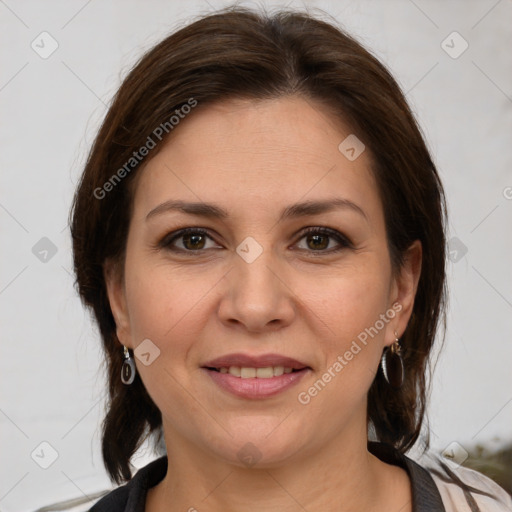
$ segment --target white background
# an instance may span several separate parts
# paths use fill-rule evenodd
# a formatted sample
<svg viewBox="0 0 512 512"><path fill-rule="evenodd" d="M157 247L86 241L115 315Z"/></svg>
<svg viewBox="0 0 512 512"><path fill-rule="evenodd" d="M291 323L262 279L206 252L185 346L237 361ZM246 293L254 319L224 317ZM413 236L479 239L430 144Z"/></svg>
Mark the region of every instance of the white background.
<svg viewBox="0 0 512 512"><path fill-rule="evenodd" d="M143 51L196 16L228 4L211 0L182 3L174 1L4 1L0 2L0 82L1 130L0 221L2 240L0 275L1 355L0 436L0 511L30 511L55 501L88 495L111 486L101 461L99 429L105 394L99 337L74 290L67 218L72 196L88 150L111 97L133 63ZM445 185L450 217L449 238L456 237L467 247L467 253L449 265L450 304L446 342L435 373L429 414L433 447L439 451L455 440L468 449L480 442L494 448L512 440L512 229L512 188L512 126L512 2L508 0L455 1L387 0L380 1L288 2L289 7L321 7L379 56L397 77L419 119ZM45 440L58 452L58 459L45 471L35 463L30 454ZM455 60L444 51L441 43L455 30L470 44L467 50ZM47 60L40 57L30 45L45 30L58 42L58 48ZM58 252L46 262L40 261L31 250L43 236L51 240ZM139 468L155 455L142 451L135 463ZM451 38L448 44L459 50L463 41Z"/></svg>

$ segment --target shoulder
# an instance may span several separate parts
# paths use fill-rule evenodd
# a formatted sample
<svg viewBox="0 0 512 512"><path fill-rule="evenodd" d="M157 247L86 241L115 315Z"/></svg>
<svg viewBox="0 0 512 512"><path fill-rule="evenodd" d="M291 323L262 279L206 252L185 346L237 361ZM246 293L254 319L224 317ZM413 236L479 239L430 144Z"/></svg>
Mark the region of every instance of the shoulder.
<svg viewBox="0 0 512 512"><path fill-rule="evenodd" d="M126 509L134 512L144 512L145 503L148 489L152 487L161 481L165 475L167 470L167 457L163 456L151 462L137 471L135 475L125 484L111 491L96 502L88 512L124 512Z"/></svg>
<svg viewBox="0 0 512 512"><path fill-rule="evenodd" d="M87 512L124 512L130 491L128 484L126 484L113 490L99 499Z"/></svg>
<svg viewBox="0 0 512 512"><path fill-rule="evenodd" d="M415 459L415 462L425 469L432 477L438 489L447 512L451 511L464 512L499 512L512 511L512 496L490 478L474 470L459 465L431 453L427 453Z"/></svg>

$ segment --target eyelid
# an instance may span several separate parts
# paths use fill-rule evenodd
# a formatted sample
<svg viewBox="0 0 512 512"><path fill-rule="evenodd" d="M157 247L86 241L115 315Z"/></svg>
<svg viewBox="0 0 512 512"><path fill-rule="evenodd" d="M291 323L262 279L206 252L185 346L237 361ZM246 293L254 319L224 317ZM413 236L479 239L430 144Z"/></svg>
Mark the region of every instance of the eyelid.
<svg viewBox="0 0 512 512"><path fill-rule="evenodd" d="M199 227L187 227L185 228L177 229L165 235L157 244L157 248L167 249L171 247L171 243L180 238L188 234L192 234L201 235L207 237L216 243L216 240L212 237L210 233L207 229ZM186 251L182 249L178 248L173 248L177 252L187 252L191 254L195 254L202 251L201 250L193 251Z"/></svg>
<svg viewBox="0 0 512 512"><path fill-rule="evenodd" d="M180 238L188 234L202 235L217 243L217 242L208 229L200 227L188 227L175 230L167 234L157 243L156 248L169 250L176 253L186 253L190 255L196 255L209 249L187 250L171 246L171 243ZM310 251L299 249L310 253L320 255L334 253L346 248L354 248L352 241L345 235L335 229L324 226L309 226L304 228L296 235L294 245L295 245L304 237L311 233L315 233L334 238L338 243L340 247L335 249L326 250Z"/></svg>
<svg viewBox="0 0 512 512"><path fill-rule="evenodd" d="M324 226L311 226L303 229L298 235L298 240L311 233L319 233L328 236L337 240L340 245L350 248L354 248L353 242L344 234L335 229ZM330 250L328 251L309 251L312 252L323 253L327 253L335 252L335 250Z"/></svg>

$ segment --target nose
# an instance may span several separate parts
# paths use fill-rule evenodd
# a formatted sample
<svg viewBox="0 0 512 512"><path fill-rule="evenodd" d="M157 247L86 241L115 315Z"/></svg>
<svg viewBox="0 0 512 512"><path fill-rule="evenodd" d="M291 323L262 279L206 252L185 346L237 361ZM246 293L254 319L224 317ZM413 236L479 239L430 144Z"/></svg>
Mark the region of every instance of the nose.
<svg viewBox="0 0 512 512"><path fill-rule="evenodd" d="M230 327L237 326L249 332L261 332L277 330L291 324L296 313L295 302L291 284L287 282L285 272L277 260L272 258L271 250L265 250L256 260L249 263L236 254L234 260L234 267L225 277L225 286L218 311L221 321Z"/></svg>

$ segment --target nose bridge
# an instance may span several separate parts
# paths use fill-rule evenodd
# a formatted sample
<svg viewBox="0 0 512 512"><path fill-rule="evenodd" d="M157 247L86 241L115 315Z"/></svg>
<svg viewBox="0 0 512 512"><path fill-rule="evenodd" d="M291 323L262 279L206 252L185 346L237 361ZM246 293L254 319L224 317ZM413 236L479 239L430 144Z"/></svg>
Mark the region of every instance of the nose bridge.
<svg viewBox="0 0 512 512"><path fill-rule="evenodd" d="M245 297L246 301L254 302L253 306L260 308L264 306L270 308L280 292L276 282L277 278L275 274L271 269L277 266L269 240L264 246L251 237L247 237L237 248L236 251L238 256L235 260L236 270L236 281L235 286L236 292L239 298Z"/></svg>
<svg viewBox="0 0 512 512"><path fill-rule="evenodd" d="M236 259L237 274L241 285L241 291L246 291L252 294L271 294L267 297L267 301L278 292L275 281L277 281L276 272L271 270L278 266L271 247L267 246L260 250L249 242L244 245L241 244L237 250L239 258Z"/></svg>
<svg viewBox="0 0 512 512"><path fill-rule="evenodd" d="M228 289L223 299L219 313L224 321L237 322L245 325L247 329L252 330L262 329L271 323L275 325L278 321L282 324L290 323L293 315L293 308L290 291L279 274L280 264L270 245L257 242L254 238L248 237L236 248L236 254L233 262L234 266L228 277Z"/></svg>

